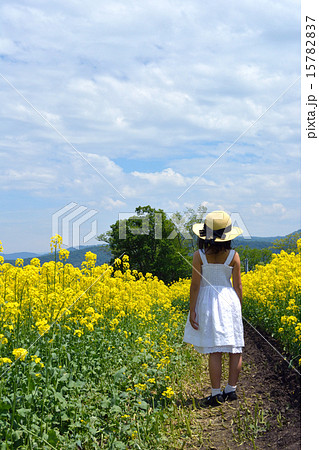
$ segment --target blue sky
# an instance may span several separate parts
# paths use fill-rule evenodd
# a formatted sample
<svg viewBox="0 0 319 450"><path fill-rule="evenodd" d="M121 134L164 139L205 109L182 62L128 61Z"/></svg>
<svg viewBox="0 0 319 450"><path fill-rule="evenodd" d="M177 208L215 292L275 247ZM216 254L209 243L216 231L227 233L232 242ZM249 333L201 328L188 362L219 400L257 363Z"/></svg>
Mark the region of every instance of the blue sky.
<svg viewBox="0 0 319 450"><path fill-rule="evenodd" d="M300 228L300 4L296 0L268 1L229 1L226 8L223 1L165 0L160 2L96 1L41 2L36 0L4 1L0 5L0 94L1 212L0 237L5 253L20 251L47 252L52 234L52 214L72 202L96 211L98 233L105 232L121 213L133 212L138 205L149 205L169 212L180 211L203 204L210 210L220 209L239 214L251 235L266 236L285 235ZM89 222L83 225L83 234L91 227Z"/></svg>

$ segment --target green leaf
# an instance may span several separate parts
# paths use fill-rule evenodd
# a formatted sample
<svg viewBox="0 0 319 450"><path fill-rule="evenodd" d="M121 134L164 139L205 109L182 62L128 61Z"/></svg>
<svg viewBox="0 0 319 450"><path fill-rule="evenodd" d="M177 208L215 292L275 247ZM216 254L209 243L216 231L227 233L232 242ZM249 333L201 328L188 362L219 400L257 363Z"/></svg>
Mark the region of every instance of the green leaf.
<svg viewBox="0 0 319 450"><path fill-rule="evenodd" d="M61 382L65 381L69 378L70 374L69 373L65 373L61 376L63 377L60 377L58 381Z"/></svg>
<svg viewBox="0 0 319 450"><path fill-rule="evenodd" d="M17 410L17 413L22 417L26 417L27 414L31 412L31 409L21 408Z"/></svg>
<svg viewBox="0 0 319 450"><path fill-rule="evenodd" d="M126 443L125 445L122 441L115 440L113 444L114 448L119 449L123 449L123 450L127 449Z"/></svg>
<svg viewBox="0 0 319 450"><path fill-rule="evenodd" d="M11 407L11 402L9 398L7 397L3 397L1 402L0 403L0 411L9 410Z"/></svg>
<svg viewBox="0 0 319 450"><path fill-rule="evenodd" d="M111 400L109 399L104 399L101 403L101 408L106 409L108 409L109 408L111 404Z"/></svg>
<svg viewBox="0 0 319 450"><path fill-rule="evenodd" d="M23 431L19 430L15 430L14 432L13 430L12 436L15 441L18 441L21 437L23 435Z"/></svg>
<svg viewBox="0 0 319 450"><path fill-rule="evenodd" d="M114 374L113 373L114 382L118 382L121 378L125 377L126 366L123 367Z"/></svg>
<svg viewBox="0 0 319 450"><path fill-rule="evenodd" d="M147 402L143 401L142 400L139 404L138 402L138 407L141 409L146 410L148 409L148 405Z"/></svg>
<svg viewBox="0 0 319 450"><path fill-rule="evenodd" d="M50 444L54 446L58 443L58 438L55 430L52 429L48 431L48 439L47 439Z"/></svg>
<svg viewBox="0 0 319 450"><path fill-rule="evenodd" d="M129 395L127 392L123 391L122 391L119 396L121 399L126 399L130 396Z"/></svg>
<svg viewBox="0 0 319 450"><path fill-rule="evenodd" d="M24 397L27 402L29 403L33 403L33 395L31 394L26 394L28 395L24 395L26 396Z"/></svg>
<svg viewBox="0 0 319 450"><path fill-rule="evenodd" d="M35 432L35 434L39 434L40 432L40 427L34 423L32 423L31 427L31 431Z"/></svg>
<svg viewBox="0 0 319 450"><path fill-rule="evenodd" d="M65 407L67 403L65 399L61 393L59 392L55 392L54 394L54 398L59 401L61 407Z"/></svg>
<svg viewBox="0 0 319 450"><path fill-rule="evenodd" d="M122 413L122 410L120 406L116 405L114 405L110 410L111 413Z"/></svg>

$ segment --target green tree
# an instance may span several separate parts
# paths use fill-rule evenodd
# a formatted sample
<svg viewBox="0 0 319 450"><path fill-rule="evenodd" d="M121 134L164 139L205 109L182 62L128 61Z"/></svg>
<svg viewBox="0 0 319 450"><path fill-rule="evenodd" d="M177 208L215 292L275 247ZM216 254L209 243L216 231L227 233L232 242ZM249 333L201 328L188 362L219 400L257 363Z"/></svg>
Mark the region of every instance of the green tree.
<svg viewBox="0 0 319 450"><path fill-rule="evenodd" d="M194 253L198 248L198 237L193 233L192 228L193 224L203 222L204 218L206 214L207 210L206 206L199 205L196 212L193 208L187 207L183 213L177 212L173 214L172 219L175 225L178 230L181 237L181 244L188 249L190 253Z"/></svg>
<svg viewBox="0 0 319 450"><path fill-rule="evenodd" d="M236 247L236 251L237 251L240 257L242 268L244 270L245 259L248 258L248 269L250 270L254 269L257 264L266 264L270 262L272 253L271 249L269 248L257 249L259 248L251 248L248 246L239 245L241 246Z"/></svg>
<svg viewBox="0 0 319 450"><path fill-rule="evenodd" d="M108 244L112 254L112 259L111 261L125 253L129 256L131 268L139 271L144 274L150 272L166 283L168 283L182 278L191 276L191 258L185 240L174 224L161 209L157 210L149 206L140 206L135 209L135 215L125 220L118 220L111 226L109 231L98 236L98 240L106 242Z"/></svg>
<svg viewBox="0 0 319 450"><path fill-rule="evenodd" d="M296 254L298 251L297 242L301 237L301 232L300 230L298 231L290 234L283 238L275 240L271 248L278 250L283 250L289 253L295 252Z"/></svg>

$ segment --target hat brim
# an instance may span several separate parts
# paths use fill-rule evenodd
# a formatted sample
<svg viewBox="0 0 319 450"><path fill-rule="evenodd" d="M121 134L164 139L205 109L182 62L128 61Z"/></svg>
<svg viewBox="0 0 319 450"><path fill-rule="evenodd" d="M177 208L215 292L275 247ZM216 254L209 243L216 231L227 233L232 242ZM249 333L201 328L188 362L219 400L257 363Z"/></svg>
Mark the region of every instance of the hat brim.
<svg viewBox="0 0 319 450"><path fill-rule="evenodd" d="M231 231L225 233L225 237L224 239L216 238L215 237L214 242L222 242L229 241L234 239L238 236L243 233L242 229L238 227L232 227ZM204 224L202 223L196 223L198 224L194 224L192 228L194 233L201 239L205 240L205 237L200 236L200 231L203 230Z"/></svg>

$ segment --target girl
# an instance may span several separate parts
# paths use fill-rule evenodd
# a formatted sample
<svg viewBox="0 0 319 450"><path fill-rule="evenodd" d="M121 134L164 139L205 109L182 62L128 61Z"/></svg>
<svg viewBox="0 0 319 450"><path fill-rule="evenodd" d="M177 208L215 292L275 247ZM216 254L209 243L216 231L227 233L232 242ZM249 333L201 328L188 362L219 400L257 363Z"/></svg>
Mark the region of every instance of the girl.
<svg viewBox="0 0 319 450"><path fill-rule="evenodd" d="M242 315L241 314L242 288L240 272L240 259L238 253L231 249L231 240L243 233L240 228L232 226L230 217L225 211L214 211L206 216L205 223L193 225L193 231L199 238L199 250L194 253L193 262L192 278L190 292L190 309L184 333L184 342L192 344L197 351L201 353L209 354L209 370L212 389L212 394L203 401L204 406L216 406L227 400L237 400L236 387L242 363L242 349L244 345ZM223 352L229 353L229 374L228 383L222 393L221 389L222 357ZM233 287L230 280L232 275Z"/></svg>

